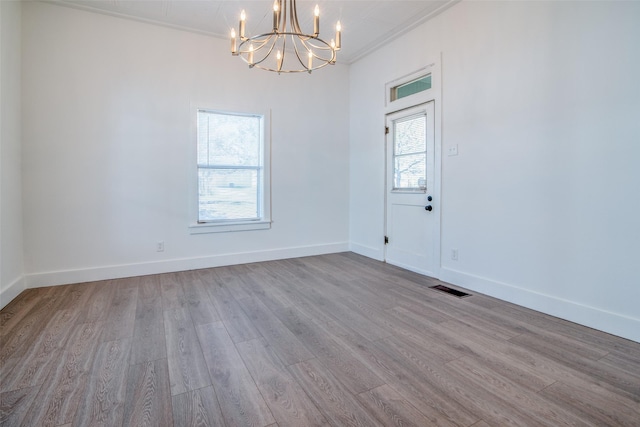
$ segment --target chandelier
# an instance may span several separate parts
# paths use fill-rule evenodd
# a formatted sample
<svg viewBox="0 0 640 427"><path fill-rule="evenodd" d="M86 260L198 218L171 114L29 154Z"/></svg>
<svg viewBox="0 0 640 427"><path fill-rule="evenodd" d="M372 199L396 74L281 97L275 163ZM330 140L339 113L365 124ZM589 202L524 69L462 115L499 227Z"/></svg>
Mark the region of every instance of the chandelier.
<svg viewBox="0 0 640 427"><path fill-rule="evenodd" d="M320 28L319 6L315 6L313 23L314 27L312 34L307 34L302 31L298 22L296 0L275 0L273 4L273 26L270 32L248 37L245 32L246 16L244 9L241 14L238 35L234 29L231 30L231 53L235 56L239 56L251 67L279 73L311 72L330 64L335 64L337 52L341 47L341 23L337 21L335 37L329 43L319 37Z"/></svg>

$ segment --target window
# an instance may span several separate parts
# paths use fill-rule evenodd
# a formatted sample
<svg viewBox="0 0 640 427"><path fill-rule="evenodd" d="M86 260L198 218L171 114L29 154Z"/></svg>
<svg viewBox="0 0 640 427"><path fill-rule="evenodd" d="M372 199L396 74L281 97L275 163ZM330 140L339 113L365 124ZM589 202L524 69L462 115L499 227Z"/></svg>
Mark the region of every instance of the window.
<svg viewBox="0 0 640 427"><path fill-rule="evenodd" d="M426 185L426 115L422 112L421 114L405 117L393 122L393 150L394 172L394 181L393 190L410 191L425 191Z"/></svg>
<svg viewBox="0 0 640 427"><path fill-rule="evenodd" d="M438 89L437 80L437 69L433 63L415 71L390 81L385 84L385 105L387 108L387 112L397 111L427 102L434 99Z"/></svg>
<svg viewBox="0 0 640 427"><path fill-rule="evenodd" d="M262 226L254 227L250 224L268 224L268 203L266 203L267 183L265 169L265 115L213 111L200 109L197 113L197 202L198 206L197 221L198 226L215 226L224 228L208 231L225 231L267 228Z"/></svg>
<svg viewBox="0 0 640 427"><path fill-rule="evenodd" d="M390 94L390 99L392 102L417 93L425 91L431 88L431 75L426 75L400 85L392 87Z"/></svg>

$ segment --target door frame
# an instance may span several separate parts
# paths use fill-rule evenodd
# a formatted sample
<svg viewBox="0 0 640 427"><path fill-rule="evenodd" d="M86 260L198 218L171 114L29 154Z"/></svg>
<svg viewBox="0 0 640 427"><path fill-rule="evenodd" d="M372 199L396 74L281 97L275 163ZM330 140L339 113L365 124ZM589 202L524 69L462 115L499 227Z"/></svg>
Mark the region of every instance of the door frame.
<svg viewBox="0 0 640 427"><path fill-rule="evenodd" d="M385 86L385 109L383 118L385 126L389 115L430 102L434 102L434 185L432 193L435 202L439 204L438 215L434 215L433 235L434 241L433 245L435 264L432 273L434 278L440 279L442 260L442 251L441 228L443 207L442 198L442 95L441 60L432 62L427 66L388 82ZM390 88L410 81L425 74L431 74L431 89L394 101L390 101ZM383 228L385 237L388 235L387 224L388 214L387 210L388 196L388 172L389 162L387 146L389 138L385 135L383 147L384 151L384 196L383 200L384 206ZM386 244L383 248L383 258L386 263L387 257ZM425 273L419 269L405 268L423 275Z"/></svg>

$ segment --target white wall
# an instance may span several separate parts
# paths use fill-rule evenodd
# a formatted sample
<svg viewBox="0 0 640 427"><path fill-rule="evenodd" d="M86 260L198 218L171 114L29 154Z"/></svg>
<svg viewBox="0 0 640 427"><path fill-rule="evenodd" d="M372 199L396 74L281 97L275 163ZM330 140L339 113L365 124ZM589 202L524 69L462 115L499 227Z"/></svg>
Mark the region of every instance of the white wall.
<svg viewBox="0 0 640 427"><path fill-rule="evenodd" d="M384 140L382 136L384 83L442 57L442 151L457 143L460 155L442 158L442 279L475 290L640 342L640 275L637 268L640 257L640 200L637 193L640 186L640 98L638 41L640 37L640 2L461 2L420 27L351 66L350 120L351 156L350 241L354 250L380 259L383 255ZM459 261L452 261L449 256L453 248L459 249Z"/></svg>
<svg viewBox="0 0 640 427"><path fill-rule="evenodd" d="M0 308L4 306L21 292L25 288L24 277L23 250L21 157L21 15L21 3L12 1L0 1L0 151Z"/></svg>
<svg viewBox="0 0 640 427"><path fill-rule="evenodd" d="M231 57L227 41L154 25L47 4L27 2L23 10L23 113L25 258L29 287L64 283L346 250L348 235L348 66L338 65L307 75L281 75L248 69L240 59ZM272 110L272 226L270 230L190 235L189 200L190 173L195 166L192 120L197 107L253 111ZM156 241L165 241L165 252L156 253Z"/></svg>

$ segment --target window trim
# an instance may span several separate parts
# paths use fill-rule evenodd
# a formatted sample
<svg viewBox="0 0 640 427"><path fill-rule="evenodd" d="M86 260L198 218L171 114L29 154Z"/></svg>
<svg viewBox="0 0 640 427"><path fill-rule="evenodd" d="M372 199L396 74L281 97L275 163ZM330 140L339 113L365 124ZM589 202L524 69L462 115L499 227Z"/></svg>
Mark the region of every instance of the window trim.
<svg viewBox="0 0 640 427"><path fill-rule="evenodd" d="M198 234L271 229L271 214L271 110L240 108L219 108L197 107L191 107L192 126L192 136L190 146L189 164L191 185L189 190L190 220L188 227L190 234ZM199 222L199 190L198 173L199 169L197 159L198 115L200 111L243 116L253 116L262 117L263 137L261 154L262 158L262 200L257 201L262 204L262 217L243 220L224 220Z"/></svg>

